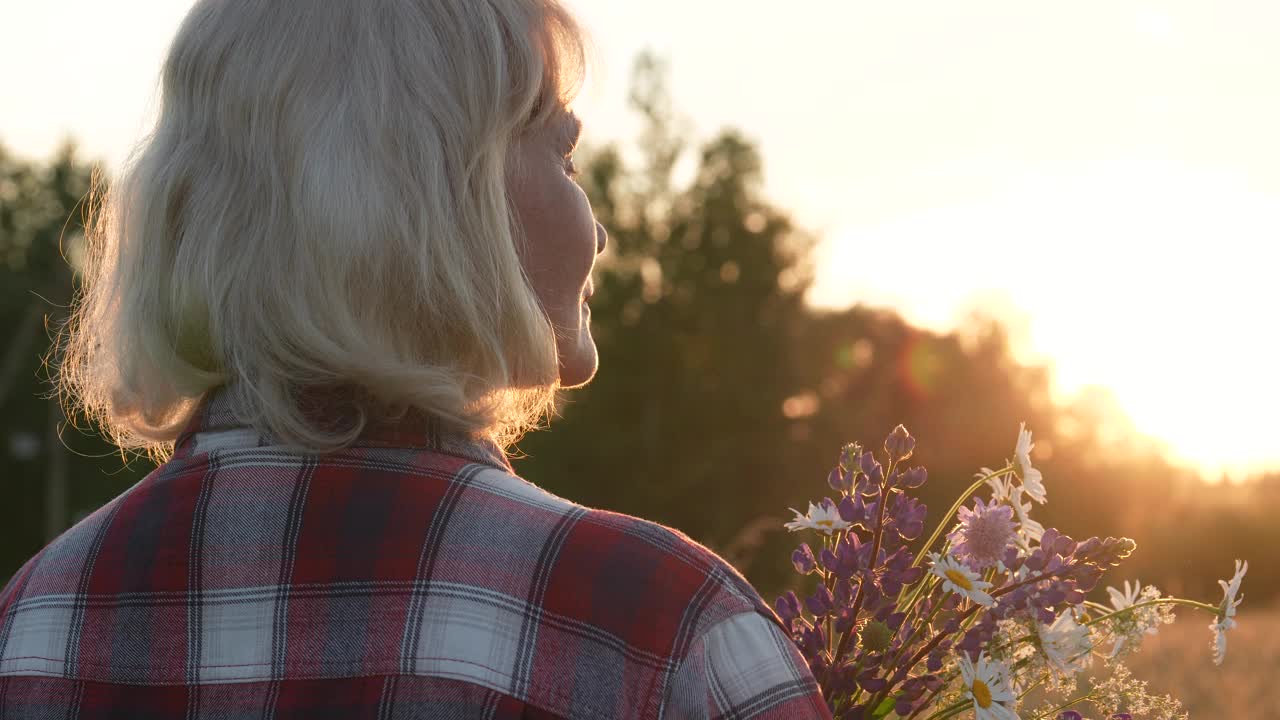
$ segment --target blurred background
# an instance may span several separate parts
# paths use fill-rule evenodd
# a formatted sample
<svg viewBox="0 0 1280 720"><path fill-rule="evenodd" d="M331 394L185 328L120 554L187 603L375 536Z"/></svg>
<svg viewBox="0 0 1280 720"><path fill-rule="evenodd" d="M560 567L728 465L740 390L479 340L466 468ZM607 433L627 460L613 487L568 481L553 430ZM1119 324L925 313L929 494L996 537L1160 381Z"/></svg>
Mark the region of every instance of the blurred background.
<svg viewBox="0 0 1280 720"><path fill-rule="evenodd" d="M1107 583L1131 579L1216 602L1235 557L1250 558L1241 625L1222 673L1210 665L1208 618L1188 617L1164 642L1151 683L1222 711L1224 676L1244 716L1269 691L1266 678L1233 670L1280 663L1280 614L1271 609L1280 581L1274 561L1280 540L1280 441L1276 272L1280 234L1280 47L1280 6L1263 1L1014 3L977 0L947 5L809 1L777 3L569 0L595 38L595 61L575 108L587 127L577 164L610 243L600 260L592 316L601 372L588 388L570 393L550 431L526 436L514 466L525 478L576 502L646 517L680 529L733 561L769 599L791 585L789 511L831 493L824 481L845 441L875 446L900 422L919 439L915 460L930 470L923 500L940 513L979 468L1011 459L1020 421L1032 430L1051 499L1038 516L1077 538L1106 533L1136 538L1139 551ZM10 31L0 53L6 87L0 108L0 584L53 536L142 478L153 465L115 451L88 428L72 426L50 396L48 346L72 296L90 175L96 167L109 179L148 129L158 103L157 74L168 42L191 2L152 0L107 4L68 0L58 3L5 3L0 20Z"/></svg>

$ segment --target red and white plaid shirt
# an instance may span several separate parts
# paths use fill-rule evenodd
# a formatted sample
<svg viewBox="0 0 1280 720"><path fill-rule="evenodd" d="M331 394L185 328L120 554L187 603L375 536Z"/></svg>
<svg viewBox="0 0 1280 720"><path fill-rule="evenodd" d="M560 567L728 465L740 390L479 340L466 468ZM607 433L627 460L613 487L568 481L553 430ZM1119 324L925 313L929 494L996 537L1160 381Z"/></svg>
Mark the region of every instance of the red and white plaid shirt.
<svg viewBox="0 0 1280 720"><path fill-rule="evenodd" d="M814 679L774 612L732 566L679 531L630 516L585 507L554 496L518 477L498 447L431 427L415 433L407 423L370 432L348 450L326 455L302 455L267 445L250 429L236 426L225 394L215 394L179 440L172 460L52 542L17 573L0 595L0 718L356 718L504 719L725 718L788 720L830 719Z"/></svg>

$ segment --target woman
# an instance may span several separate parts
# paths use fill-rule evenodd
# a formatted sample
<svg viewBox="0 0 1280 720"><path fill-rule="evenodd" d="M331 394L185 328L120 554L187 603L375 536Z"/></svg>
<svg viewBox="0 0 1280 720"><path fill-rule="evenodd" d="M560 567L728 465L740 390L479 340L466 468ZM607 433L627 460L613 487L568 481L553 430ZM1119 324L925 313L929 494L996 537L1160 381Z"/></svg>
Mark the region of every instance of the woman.
<svg viewBox="0 0 1280 720"><path fill-rule="evenodd" d="M159 122L90 223L89 271L61 352L62 388L124 448L141 448L167 460L154 473L64 534L26 564L0 596L0 717L553 718L828 718L816 684L774 613L733 567L684 535L654 523L573 504L517 477L504 450L548 413L559 389L584 385L597 370L587 308L593 263L607 241L573 175L572 150L582 126L566 107L582 69L582 41L572 17L554 0L200 0L184 21L165 60Z"/></svg>

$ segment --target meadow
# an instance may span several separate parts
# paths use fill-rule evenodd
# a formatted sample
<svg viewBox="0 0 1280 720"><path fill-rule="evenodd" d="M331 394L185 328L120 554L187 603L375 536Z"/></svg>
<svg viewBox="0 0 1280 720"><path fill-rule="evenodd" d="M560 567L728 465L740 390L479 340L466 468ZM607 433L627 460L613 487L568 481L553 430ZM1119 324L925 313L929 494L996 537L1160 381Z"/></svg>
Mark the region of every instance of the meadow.
<svg viewBox="0 0 1280 720"><path fill-rule="evenodd" d="M1152 692L1169 693L1182 700L1192 720L1212 720L1229 718L1247 720L1280 720L1280 610L1280 606L1248 612L1242 607L1238 616L1239 625L1228 634L1228 651L1222 667L1214 666L1211 659L1209 621L1203 614L1180 612L1178 622L1162 627L1158 635L1146 639L1141 650L1129 658L1128 664L1136 676L1147 681Z"/></svg>
<svg viewBox="0 0 1280 720"><path fill-rule="evenodd" d="M715 549L741 569L769 601L796 579L790 557L798 540L783 530L784 509L825 493L836 449L857 438L875 448L886 430L901 422L923 440L913 459L935 479L918 492L931 513L922 528L932 527L976 469L1008 457L1021 424L1036 432L1035 464L1048 480L1050 504L1035 509L1037 520L1078 537L1121 535L1135 539L1139 552L1112 577L1142 577L1169 593L1214 602L1235 558L1251 558L1255 570L1244 580L1245 605L1222 667L1212 665L1207 616L1183 611L1181 621L1148 641L1129 664L1152 691L1180 697L1193 718L1280 718L1280 690L1272 678L1280 660L1280 605L1267 610L1265 600L1280 596L1280 580L1258 548L1273 548L1280 537L1280 472L1237 485L1206 485L1196 470L1176 464L1163 445L1141 434L1112 395L1102 389L1059 402L1051 392L1052 365L1022 364L998 315L976 311L953 332L916 327L894 309L858 305L837 311L803 303L814 270L809 237L762 194L762 161L752 141L728 129L701 147L701 165L686 188L670 175L681 142L659 78L640 76L645 130L639 167L610 145L584 154L582 183L611 239L592 302L601 373L580 395L559 405L554 432L532 433L519 444L516 468L525 480L575 502L655 520ZM0 198L16 220L0 217L0 328L14 328L0 378L0 477L7 478L0 513L0 585L51 537L137 482L151 467L142 459L122 467L120 453L86 427L72 433L48 386L47 343L72 295L74 269L62 254L85 240L72 221L82 216L92 168L76 158L73 144L48 165L24 162L0 149ZM900 263L929 262L904 249ZM1187 537L1212 537L1214 542L1187 544ZM851 268L854 279L875 269Z"/></svg>

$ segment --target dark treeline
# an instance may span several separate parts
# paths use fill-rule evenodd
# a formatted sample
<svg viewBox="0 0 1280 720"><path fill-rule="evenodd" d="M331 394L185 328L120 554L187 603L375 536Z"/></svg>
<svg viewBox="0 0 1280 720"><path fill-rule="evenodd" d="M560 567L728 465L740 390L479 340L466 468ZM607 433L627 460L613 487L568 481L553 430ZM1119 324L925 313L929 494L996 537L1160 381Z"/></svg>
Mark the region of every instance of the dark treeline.
<svg viewBox="0 0 1280 720"><path fill-rule="evenodd" d="M1035 464L1044 471L1050 503L1035 510L1036 517L1074 537L1121 534L1138 540L1138 553L1108 581L1137 578L1171 592L1214 598L1235 557L1254 558L1246 583L1252 606L1280 591L1280 578L1267 561L1280 534L1270 515L1280 504L1280 475L1237 486L1213 485L1167 461L1158 445L1140 435L1103 391L1087 393L1065 407L1050 402L1050 369L1016 363L1001 324L978 313L954 333L942 334L913 328L894 312L857 306L837 312L816 312L801 301L815 273L809 256L815 241L761 194L761 160L753 143L730 129L697 148L688 147L667 96L662 64L643 56L634 75L632 99L646 126L631 155L613 146L588 151L582 181L611 239L600 261L591 317L602 369L589 387L568 393L551 430L526 436L514 467L529 480L579 503L646 517L675 527L734 561L768 598L793 581L788 555L800 539L781 528L791 512L831 492L824 482L844 442L876 446L900 422L919 439L914 461L930 469L922 499L930 506L929 528L979 469L1011 459L1020 421L1035 433ZM71 275L61 255L75 252L90 175L69 146L47 166L23 163L0 150L0 325L6 339L0 367L0 469L5 484L0 499L0 579L8 576L59 527L64 527L140 479L151 467L144 459L123 460L94 434L67 427L50 394L43 357L70 295ZM847 273L894 272L910 283L913 267L930 259L903 247L898 268L849 267ZM676 165L690 155L696 168L687 182L677 182Z"/></svg>

